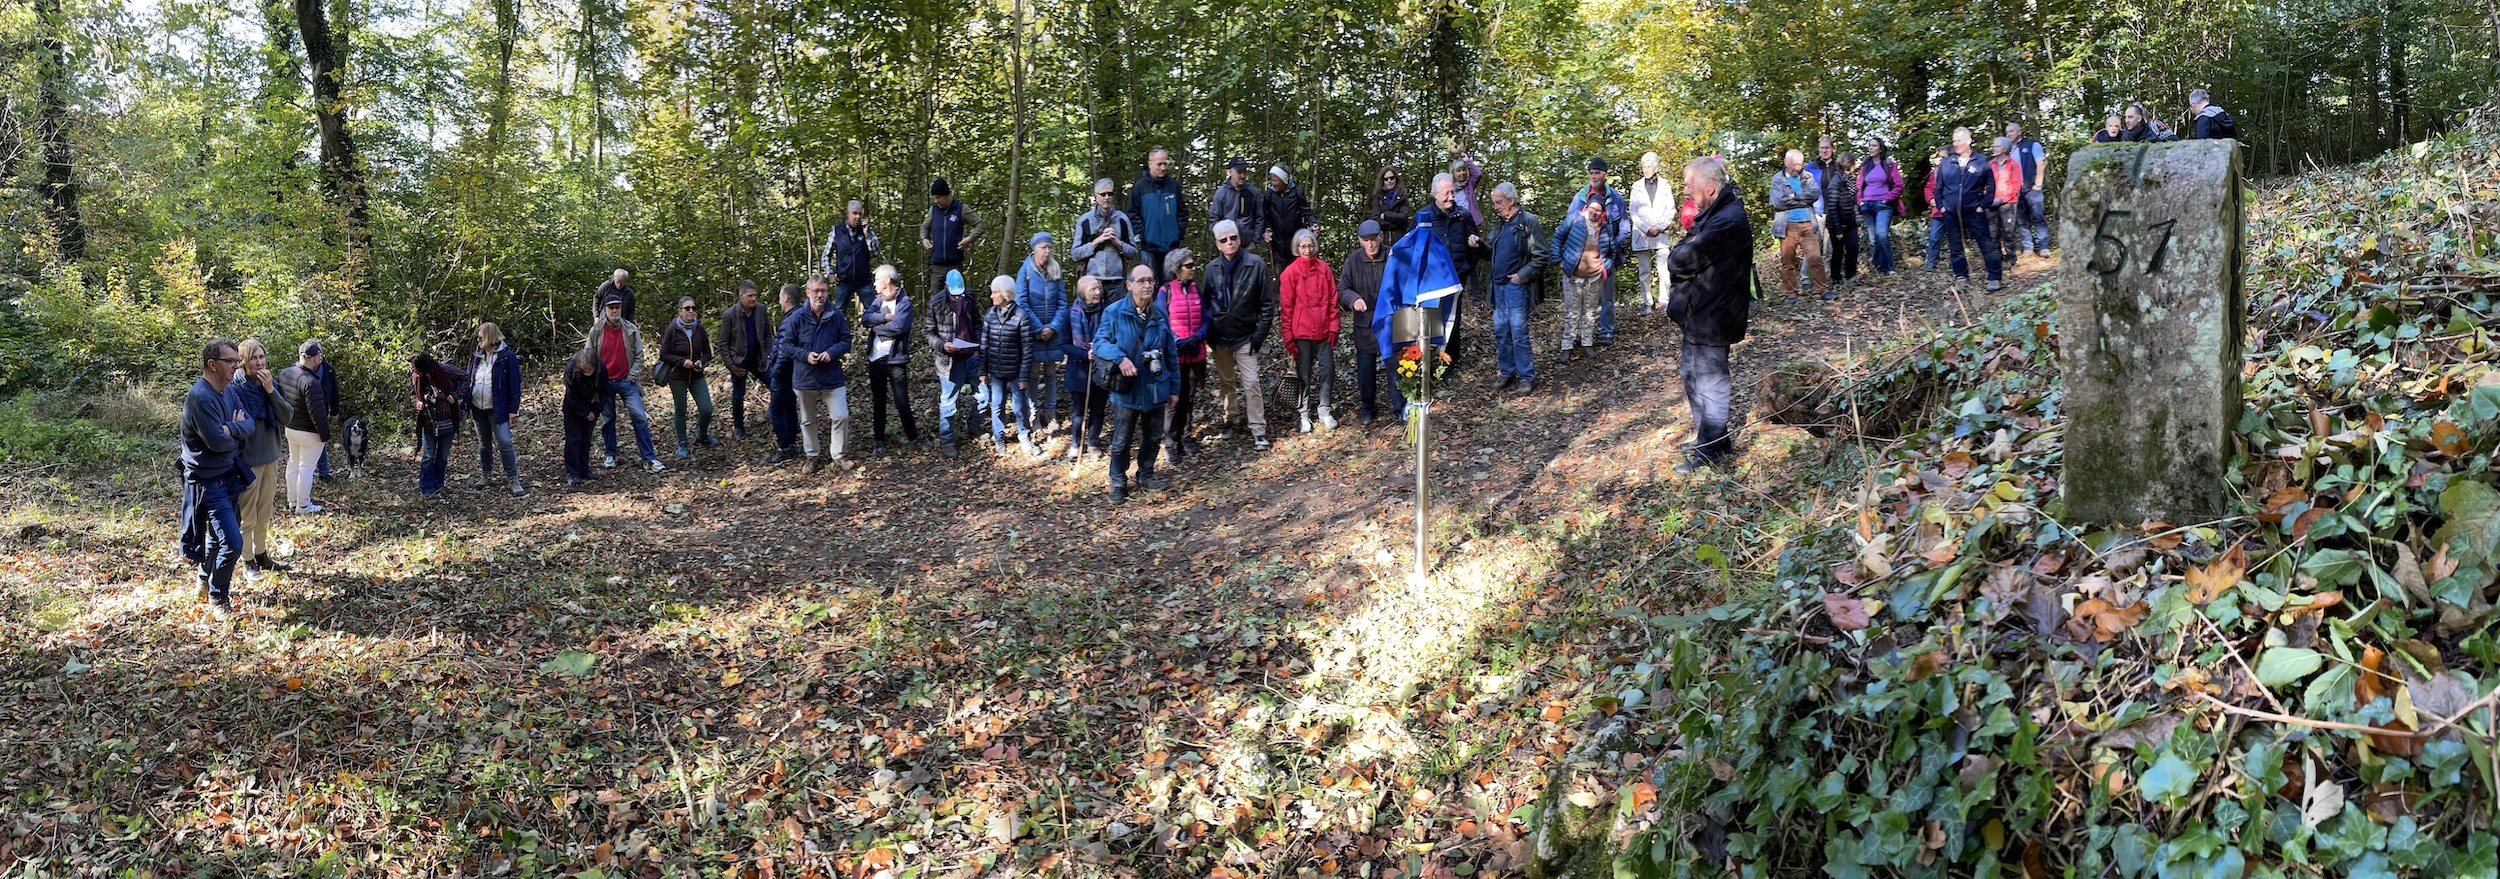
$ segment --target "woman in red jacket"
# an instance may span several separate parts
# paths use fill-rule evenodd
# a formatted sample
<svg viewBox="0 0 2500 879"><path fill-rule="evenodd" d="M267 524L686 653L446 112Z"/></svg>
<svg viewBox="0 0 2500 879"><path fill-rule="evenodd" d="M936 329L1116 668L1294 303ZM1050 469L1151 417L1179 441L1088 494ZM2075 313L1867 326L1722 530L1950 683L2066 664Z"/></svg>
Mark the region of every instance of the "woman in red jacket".
<svg viewBox="0 0 2500 879"><path fill-rule="evenodd" d="M1301 414L1301 430L1310 433L1315 412L1321 426L1333 430L1338 426L1330 406L1330 387L1333 381L1334 349L1341 322L1336 276L1330 266L1319 257L1315 234L1307 229L1296 231L1293 242L1294 262L1284 271L1279 280L1279 300L1287 350L1294 367L1282 389Z"/></svg>

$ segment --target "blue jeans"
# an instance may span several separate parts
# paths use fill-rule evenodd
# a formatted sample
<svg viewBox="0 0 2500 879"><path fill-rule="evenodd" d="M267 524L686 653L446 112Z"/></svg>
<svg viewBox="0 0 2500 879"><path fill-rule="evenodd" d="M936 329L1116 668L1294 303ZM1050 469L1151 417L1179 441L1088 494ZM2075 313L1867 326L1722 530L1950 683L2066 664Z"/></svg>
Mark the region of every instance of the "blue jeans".
<svg viewBox="0 0 2500 879"><path fill-rule="evenodd" d="M518 482L517 455L509 421L497 422L493 417L493 410L470 407L472 424L477 428L480 476L491 476L495 457L499 451L508 479ZM492 437L493 443L487 442L487 437Z"/></svg>
<svg viewBox="0 0 2500 879"><path fill-rule="evenodd" d="M1931 217L1928 224L1929 236L1926 264L1929 269L1933 269L1943 260L1942 249L1945 238L1944 227L1945 221L1940 217Z"/></svg>
<svg viewBox="0 0 2500 879"><path fill-rule="evenodd" d="M1006 403L1012 394L1013 413L1021 438L1030 439L1031 402L1026 388L1018 387L1015 380L984 377L984 386L989 399L993 401L991 412L992 437L995 443L1004 444L1004 416L1008 407Z"/></svg>
<svg viewBox="0 0 2500 879"><path fill-rule="evenodd" d="M1865 230L1872 240L1870 249L1873 266L1879 272L1889 273L1895 271L1895 254L1893 249L1892 232L1893 212L1890 204L1871 203L1860 205L1859 209Z"/></svg>
<svg viewBox="0 0 2500 879"><path fill-rule="evenodd" d="M1495 284L1493 288L1493 327L1499 373L1504 377L1534 381L1533 354L1528 325L1529 291L1525 285Z"/></svg>
<svg viewBox="0 0 2500 879"><path fill-rule="evenodd" d="M854 319L871 305L876 296L873 283L869 281L854 282L836 281L834 295L830 302L831 307L844 309L846 314ZM855 301L859 307L859 311L849 311L850 307Z"/></svg>
<svg viewBox="0 0 2500 879"><path fill-rule="evenodd" d="M233 497L242 490L238 476L205 483L185 483L184 513L190 519L185 530L182 550L185 557L196 563L198 580L213 598L222 600L228 596L234 568L242 556L243 536Z"/></svg>
<svg viewBox="0 0 2500 879"><path fill-rule="evenodd" d="M641 458L646 461L656 461L656 453L650 427L650 420L645 407L642 390L636 381L629 379L610 381L611 397L602 422L606 454L614 458L619 450L615 423L620 404L629 416Z"/></svg>
<svg viewBox="0 0 2500 879"><path fill-rule="evenodd" d="M443 425L449 429L434 429L420 428L421 458L419 473L419 487L422 495L431 498L440 492L445 483L451 446L456 434L456 421Z"/></svg>
<svg viewBox="0 0 2500 879"><path fill-rule="evenodd" d="M1732 395L1732 378L1728 347L1699 345L1684 341L1680 347L1679 368L1685 394L1695 426L1694 454L1707 459L1733 454L1733 444L1727 431Z"/></svg>
<svg viewBox="0 0 2500 879"><path fill-rule="evenodd" d="M2045 215L2045 192L2040 190L2030 190L2023 193L2020 199L2020 225L2029 240L2030 249L2037 253L2046 253L2050 245L2051 237Z"/></svg>
<svg viewBox="0 0 2500 879"><path fill-rule="evenodd" d="M1055 421L1059 397L1066 384L1066 378L1062 371L1064 359L1059 361L1044 361L1036 360L1030 364L1029 370L1031 377L1027 395L1030 399L1029 405L1040 414L1041 420L1045 422ZM1073 400L1076 407L1081 408L1083 404L1082 398L1078 397Z"/></svg>
<svg viewBox="0 0 2500 879"><path fill-rule="evenodd" d="M1965 211L1949 211L1938 225L1949 238L1951 267L1957 278L1968 279L1971 275L1965 252L1965 241L1975 241L1981 254L1987 279L1992 282L2002 281L2002 266L1999 254L1994 246L1990 229L1991 224L1985 208Z"/></svg>
<svg viewBox="0 0 2500 879"><path fill-rule="evenodd" d="M932 358L938 386L937 403L939 435L942 444L951 447L957 445L955 421L958 412L961 387L952 377L953 361L943 354L933 354ZM939 350L938 346L932 345L932 351Z"/></svg>

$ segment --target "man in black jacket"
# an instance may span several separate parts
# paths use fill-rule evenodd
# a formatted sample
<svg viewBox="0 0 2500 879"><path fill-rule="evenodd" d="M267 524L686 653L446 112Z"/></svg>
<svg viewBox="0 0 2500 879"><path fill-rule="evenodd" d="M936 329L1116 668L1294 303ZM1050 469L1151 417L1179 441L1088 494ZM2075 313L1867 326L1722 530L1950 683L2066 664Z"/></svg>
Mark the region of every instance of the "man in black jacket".
<svg viewBox="0 0 2500 879"><path fill-rule="evenodd" d="M1245 402L1245 421L1256 451L1269 450L1259 377L1258 355L1261 344L1275 325L1279 309L1275 279L1265 262L1250 252L1237 223L1226 221L1214 224L1213 233L1220 254L1206 267L1206 288L1215 305L1208 332L1209 356L1214 366L1214 384L1228 424L1232 417L1232 384L1238 383Z"/></svg>
<svg viewBox="0 0 2500 879"><path fill-rule="evenodd" d="M1495 186L1490 199L1496 219L1487 237L1492 253L1490 262L1497 366L1503 378L1500 388L1517 387L1521 397L1534 393L1533 349L1528 334L1529 291L1550 264L1546 231L1540 219L1521 207L1516 187L1508 181Z"/></svg>
<svg viewBox="0 0 2500 879"><path fill-rule="evenodd" d="M1376 422L1379 415L1377 380L1382 358L1376 335L1371 330L1371 311L1377 301L1384 278L1389 251L1381 224L1375 220L1365 220L1358 229L1359 246L1345 258L1337 274L1339 300L1342 312L1356 324L1351 335L1355 347L1356 386L1361 424L1367 427Z"/></svg>
<svg viewBox="0 0 2500 879"><path fill-rule="evenodd" d="M766 351L771 348L778 325L762 309L757 283L749 280L740 282L736 298L718 317L720 339L717 354L730 371L732 389L730 403L734 436L740 440L746 439L745 412L748 386L751 380L761 381Z"/></svg>
<svg viewBox="0 0 2500 879"><path fill-rule="evenodd" d="M630 273L627 269L618 268L613 271L611 279L602 283L594 295L593 324L603 318L605 303L613 298L622 300L624 320L633 322L636 311L636 294L628 283Z"/></svg>
<svg viewBox="0 0 2500 879"><path fill-rule="evenodd" d="M1288 172L1280 162L1268 170L1268 190L1262 203L1263 239L1271 249L1272 263L1280 272L1296 258L1291 243L1298 231L1306 228L1317 231L1318 224L1310 203L1299 186L1292 181Z"/></svg>
<svg viewBox="0 0 2500 879"><path fill-rule="evenodd" d="M1707 156L1686 165L1685 190L1701 207L1689 234L1670 252L1669 269L1673 284L1667 315L1683 328L1679 368L1695 429L1690 458L1676 470L1687 476L1735 455L1727 429L1732 395L1729 349L1746 336L1753 243L1742 198L1729 181L1725 160Z"/></svg>
<svg viewBox="0 0 2500 879"><path fill-rule="evenodd" d="M1487 254L1475 217L1458 204L1456 179L1447 172L1434 176L1431 189L1432 201L1416 212L1414 224L1417 229L1427 230L1440 240L1450 256L1457 276L1464 282L1472 283L1477 261ZM1455 380L1458 368L1466 362L1463 352L1460 319L1462 296L1450 296L1439 301L1443 312L1443 352L1449 356L1451 377Z"/></svg>

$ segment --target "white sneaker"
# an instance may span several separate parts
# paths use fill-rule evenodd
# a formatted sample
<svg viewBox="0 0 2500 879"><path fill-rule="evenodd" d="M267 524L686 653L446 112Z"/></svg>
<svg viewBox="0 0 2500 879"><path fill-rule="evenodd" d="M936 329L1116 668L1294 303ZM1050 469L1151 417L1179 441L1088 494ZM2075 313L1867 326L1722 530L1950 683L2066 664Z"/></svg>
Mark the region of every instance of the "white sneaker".
<svg viewBox="0 0 2500 879"><path fill-rule="evenodd" d="M1300 414L1300 432L1307 434L1313 431L1311 416L1307 410Z"/></svg>
<svg viewBox="0 0 2500 879"><path fill-rule="evenodd" d="M603 467L607 469L612 469L618 466L617 458L613 455L604 456Z"/></svg>
<svg viewBox="0 0 2500 879"><path fill-rule="evenodd" d="M1044 453L1031 439L1019 437L1019 444L1022 450L1028 457L1037 458L1042 457Z"/></svg>
<svg viewBox="0 0 2500 879"><path fill-rule="evenodd" d="M298 513L309 514L316 514L324 512L325 508L317 504L308 504L296 510Z"/></svg>
<svg viewBox="0 0 2500 879"><path fill-rule="evenodd" d="M647 462L649 472L663 472L666 468L662 462L655 458Z"/></svg>
<svg viewBox="0 0 2500 879"><path fill-rule="evenodd" d="M1337 429L1339 424L1330 408L1323 406L1319 411L1319 422L1324 428L1332 431Z"/></svg>

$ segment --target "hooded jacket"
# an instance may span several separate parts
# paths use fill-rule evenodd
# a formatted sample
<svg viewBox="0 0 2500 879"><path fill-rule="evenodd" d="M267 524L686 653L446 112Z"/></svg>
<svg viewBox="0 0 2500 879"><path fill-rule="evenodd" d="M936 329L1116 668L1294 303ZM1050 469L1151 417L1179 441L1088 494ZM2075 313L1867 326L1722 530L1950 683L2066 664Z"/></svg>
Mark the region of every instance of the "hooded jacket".
<svg viewBox="0 0 2500 879"><path fill-rule="evenodd" d="M1236 187L1227 176L1210 199L1208 214L1210 225L1228 220L1235 222L1245 245L1260 242L1265 229L1262 188L1249 180Z"/></svg>
<svg viewBox="0 0 2500 879"><path fill-rule="evenodd" d="M840 389L847 385L840 361L851 351L852 332L840 305L828 300L821 315L805 305L786 317L779 331L777 345L781 357L791 365L793 391L814 391ZM809 363L807 355L812 353L829 355L824 363Z"/></svg>
<svg viewBox="0 0 2500 879"><path fill-rule="evenodd" d="M1285 337L1288 350L1295 350L1300 342L1326 342L1332 346L1342 327L1337 275L1326 262L1313 256L1296 259L1281 275L1279 285L1280 310L1285 324Z"/></svg>
<svg viewBox="0 0 2500 879"><path fill-rule="evenodd" d="M1015 303L1038 333L1042 328L1055 330L1070 300L1059 266L1054 260L1038 266L1028 257L1021 265L1016 285ZM1031 360L1042 363L1060 363L1065 356L1057 343L1063 340L1054 338L1050 344L1038 346L1028 353Z"/></svg>
<svg viewBox="0 0 2500 879"><path fill-rule="evenodd" d="M1109 393L1111 403L1131 410L1148 411L1161 406L1177 390L1180 372L1176 365L1175 340L1165 315L1150 304L1141 314L1131 297L1123 296L1105 308L1100 320L1100 327L1093 337L1092 355L1114 364L1127 358L1137 370L1137 375L1127 390ZM1144 355L1148 351L1160 351L1161 371L1159 376L1152 372Z"/></svg>
<svg viewBox="0 0 2500 879"><path fill-rule="evenodd" d="M1263 204L1262 225L1273 238L1268 245L1277 262L1285 262L1292 258L1292 238L1299 230L1316 227L1316 219L1309 202L1300 188L1288 179L1282 190L1271 188L1266 191Z"/></svg>
<svg viewBox="0 0 2500 879"><path fill-rule="evenodd" d="M1691 230L1669 253L1669 273L1673 282L1667 309L1668 316L1683 328L1685 341L1699 345L1727 348L1743 340L1746 334L1749 308L1752 244L1750 225L1739 191L1732 185L1723 188L1715 201L1701 209Z"/></svg>
<svg viewBox="0 0 2500 879"><path fill-rule="evenodd" d="M1178 246L1185 233L1186 204L1178 180L1173 175L1155 179L1150 172L1142 174L1131 187L1128 214L1138 227L1137 243L1148 251L1167 252Z"/></svg>
<svg viewBox="0 0 2500 879"><path fill-rule="evenodd" d="M1270 277L1267 263L1250 251L1245 242L1237 260L1227 260L1219 254L1206 265L1206 285L1215 307L1208 334L1208 342L1216 347L1257 352L1276 323L1279 307L1274 280Z"/></svg>

